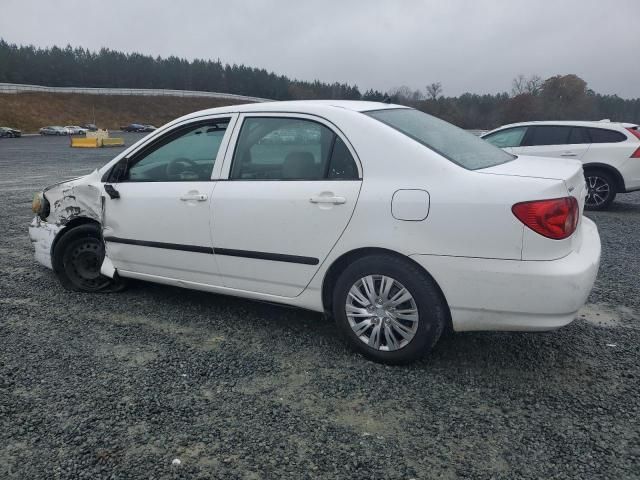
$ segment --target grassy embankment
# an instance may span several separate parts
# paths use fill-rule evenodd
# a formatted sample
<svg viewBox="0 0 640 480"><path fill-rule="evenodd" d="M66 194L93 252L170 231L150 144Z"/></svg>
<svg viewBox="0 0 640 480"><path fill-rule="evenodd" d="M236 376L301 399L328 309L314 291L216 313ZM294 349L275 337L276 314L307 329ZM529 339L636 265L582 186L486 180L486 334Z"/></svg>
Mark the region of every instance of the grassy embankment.
<svg viewBox="0 0 640 480"><path fill-rule="evenodd" d="M117 129L122 125L137 122L159 126L177 117L194 111L237 103L247 103L223 99L206 98L157 96L127 96L42 93L19 93L17 94L0 94L0 126L8 126L20 129L27 133L36 133L40 127L48 125L78 125L96 122L99 128Z"/></svg>

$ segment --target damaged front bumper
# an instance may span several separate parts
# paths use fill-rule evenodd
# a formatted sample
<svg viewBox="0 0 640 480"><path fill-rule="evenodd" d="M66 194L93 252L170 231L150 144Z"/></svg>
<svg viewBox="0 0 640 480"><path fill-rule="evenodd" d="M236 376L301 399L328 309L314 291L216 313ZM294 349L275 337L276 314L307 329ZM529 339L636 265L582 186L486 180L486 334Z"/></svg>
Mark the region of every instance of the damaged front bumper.
<svg viewBox="0 0 640 480"><path fill-rule="evenodd" d="M34 247L35 253L35 258L39 263L52 270L52 259L51 255L52 251L52 247L54 240L58 234L64 227L46 222L36 216L31 223L29 227L29 234L30 240Z"/></svg>

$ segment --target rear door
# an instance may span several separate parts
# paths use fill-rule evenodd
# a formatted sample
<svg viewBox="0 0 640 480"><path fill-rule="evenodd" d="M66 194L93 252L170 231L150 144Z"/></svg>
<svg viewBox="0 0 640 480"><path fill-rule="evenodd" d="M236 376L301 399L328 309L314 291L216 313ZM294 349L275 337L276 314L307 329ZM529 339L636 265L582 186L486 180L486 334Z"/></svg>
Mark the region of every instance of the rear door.
<svg viewBox="0 0 640 480"><path fill-rule="evenodd" d="M632 136L629 140L626 134L619 131L604 128L590 127L588 130L592 143L587 155L583 156L583 163L587 164L592 163L604 163L612 166L622 173L625 173L625 164L628 165L631 156L637 147L637 142ZM637 159L631 159L631 162L637 162Z"/></svg>
<svg viewBox="0 0 640 480"><path fill-rule="evenodd" d="M245 114L239 120L240 126L234 134L235 148L229 148L222 177L227 181L220 181L213 194L212 209L212 233L215 255L225 286L242 290L291 297L300 295L346 228L355 207L361 186L361 169L354 152L347 140L328 122L317 117L292 114Z"/></svg>
<svg viewBox="0 0 640 480"><path fill-rule="evenodd" d="M574 159L581 160L590 148L590 141L587 129L583 127L577 127L566 125L535 125L529 127L519 147L514 147L511 152L518 155L525 155Z"/></svg>

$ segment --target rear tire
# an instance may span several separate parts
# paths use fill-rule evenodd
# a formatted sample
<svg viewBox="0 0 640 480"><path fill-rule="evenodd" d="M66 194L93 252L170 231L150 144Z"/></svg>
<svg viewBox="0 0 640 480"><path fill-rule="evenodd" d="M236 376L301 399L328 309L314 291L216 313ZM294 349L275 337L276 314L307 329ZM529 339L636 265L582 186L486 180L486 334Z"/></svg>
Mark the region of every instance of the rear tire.
<svg viewBox="0 0 640 480"><path fill-rule="evenodd" d="M360 258L347 267L335 284L333 295L333 313L337 324L352 348L373 361L390 364L404 364L414 361L427 354L439 339L447 323L448 315L447 306L433 279L410 260L383 254L377 254Z"/></svg>
<svg viewBox="0 0 640 480"><path fill-rule="evenodd" d="M74 291L89 292L112 292L122 290L125 286L123 281L117 277L113 279L100 274L100 268L104 259L105 251L104 244L99 227L94 224L85 224L74 228L63 235L56 245L52 257L53 269L64 288Z"/></svg>
<svg viewBox="0 0 640 480"><path fill-rule="evenodd" d="M608 172L601 170L588 170L584 172L587 189L587 196L585 200L585 209L593 211L604 210L608 208L615 199L617 192L617 185L613 176Z"/></svg>

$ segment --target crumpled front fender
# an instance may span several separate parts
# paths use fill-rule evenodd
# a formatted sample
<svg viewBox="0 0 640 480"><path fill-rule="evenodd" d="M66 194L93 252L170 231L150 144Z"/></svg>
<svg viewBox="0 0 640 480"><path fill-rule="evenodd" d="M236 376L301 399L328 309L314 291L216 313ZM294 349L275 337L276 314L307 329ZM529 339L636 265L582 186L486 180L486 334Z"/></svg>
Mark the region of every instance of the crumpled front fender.
<svg viewBox="0 0 640 480"><path fill-rule="evenodd" d="M59 225L42 221L39 217L36 216L31 223L29 227L29 236L34 248L36 261L48 268L53 269L51 255L53 243L56 237L64 227Z"/></svg>

